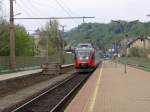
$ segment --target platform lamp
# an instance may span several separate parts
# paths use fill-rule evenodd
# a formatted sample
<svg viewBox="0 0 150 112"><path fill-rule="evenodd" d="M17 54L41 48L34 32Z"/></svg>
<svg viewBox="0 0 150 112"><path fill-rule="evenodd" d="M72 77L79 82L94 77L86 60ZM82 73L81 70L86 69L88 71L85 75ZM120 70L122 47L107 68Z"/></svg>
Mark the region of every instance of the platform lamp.
<svg viewBox="0 0 150 112"><path fill-rule="evenodd" d="M128 34L126 34L125 33L125 31L123 29L123 35L124 33L126 35L124 36L125 42L124 49L125 51L124 50L125 56L126 58L127 54L127 40ZM124 64L124 72L126 75L127 71L127 61L125 61ZM120 24L120 27L122 25L120 20L110 20L113 22Z"/></svg>
<svg viewBox="0 0 150 112"><path fill-rule="evenodd" d="M127 42L128 34L125 34L125 57L127 57L127 53L128 43ZM125 66L124 73L127 73L127 60L125 60Z"/></svg>

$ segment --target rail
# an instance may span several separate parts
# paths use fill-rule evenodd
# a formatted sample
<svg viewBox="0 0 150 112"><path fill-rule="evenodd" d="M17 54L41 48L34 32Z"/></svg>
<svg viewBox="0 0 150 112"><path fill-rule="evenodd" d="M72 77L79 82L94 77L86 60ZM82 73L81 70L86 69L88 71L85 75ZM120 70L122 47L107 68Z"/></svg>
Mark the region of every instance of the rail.
<svg viewBox="0 0 150 112"><path fill-rule="evenodd" d="M82 83L86 81L89 76L90 75L82 74L73 74L72 76L68 78L51 88L45 92L41 94L27 102L15 109L11 110L11 112L26 112L31 111L36 112L37 110L37 109L43 112L47 112L48 111L53 112L60 109L61 108L63 107L59 105L61 105L66 101L71 94L73 94L74 91L78 89L77 88L81 86Z"/></svg>

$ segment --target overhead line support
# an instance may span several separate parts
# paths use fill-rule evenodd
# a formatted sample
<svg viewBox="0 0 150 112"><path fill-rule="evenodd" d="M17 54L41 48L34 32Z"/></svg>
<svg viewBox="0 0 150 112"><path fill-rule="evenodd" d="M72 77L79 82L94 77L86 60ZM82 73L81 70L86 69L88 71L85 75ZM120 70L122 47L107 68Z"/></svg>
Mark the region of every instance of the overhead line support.
<svg viewBox="0 0 150 112"><path fill-rule="evenodd" d="M29 17L19 18L13 18L16 19L83 19L94 18L96 17L87 17L83 16L85 17L34 17L36 18L32 17L34 18Z"/></svg>
<svg viewBox="0 0 150 112"><path fill-rule="evenodd" d="M15 48L15 39L14 24L14 17L13 4L13 0L10 0L10 26L9 41L10 55L10 68L14 70L16 69L16 63Z"/></svg>

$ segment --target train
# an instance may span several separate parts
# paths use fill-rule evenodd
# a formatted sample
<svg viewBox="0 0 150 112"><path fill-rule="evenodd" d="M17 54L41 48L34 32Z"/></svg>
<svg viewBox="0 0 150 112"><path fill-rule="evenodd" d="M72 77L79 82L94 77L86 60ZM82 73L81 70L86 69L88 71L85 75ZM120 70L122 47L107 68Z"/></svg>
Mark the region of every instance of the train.
<svg viewBox="0 0 150 112"><path fill-rule="evenodd" d="M96 49L91 45L93 44L87 43L82 43L78 44L74 51L74 65L78 73L79 72L91 72L95 69L97 65L97 61L95 60L96 58Z"/></svg>

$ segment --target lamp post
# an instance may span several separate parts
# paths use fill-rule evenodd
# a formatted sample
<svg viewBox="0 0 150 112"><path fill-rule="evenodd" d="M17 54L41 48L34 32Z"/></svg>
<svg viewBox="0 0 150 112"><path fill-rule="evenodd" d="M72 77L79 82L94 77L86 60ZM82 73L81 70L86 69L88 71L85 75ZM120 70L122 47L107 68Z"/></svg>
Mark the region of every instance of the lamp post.
<svg viewBox="0 0 150 112"><path fill-rule="evenodd" d="M124 28L123 30L123 35L124 33L125 35L125 39L124 37L125 41L124 49L125 51L125 57L127 57L127 45L128 47L127 42L128 34L126 34L125 33L128 31L125 32ZM124 73L127 73L127 69L126 64L127 66L127 59L124 64ZM117 20L112 20L112 22L115 22L121 25L122 25L120 19L119 21ZM136 23L140 20L136 20L129 22L130 24L131 25ZM126 23L127 25L129 24L127 23ZM127 30L129 30L128 28ZM149 16L150 16L150 15L149 14Z"/></svg>
<svg viewBox="0 0 150 112"><path fill-rule="evenodd" d="M128 34L126 34L124 40L125 38L125 43L124 47L125 57L127 56L127 40ZM127 66L127 61L125 61L124 66L124 73L126 74L127 73L127 69L126 64ZM120 24L120 27L122 25L120 20L113 20L111 21L119 24ZM123 35L125 33L124 29L123 31Z"/></svg>
<svg viewBox="0 0 150 112"><path fill-rule="evenodd" d="M125 37L125 57L127 57L127 49L128 47L127 42L128 34L126 34ZM125 60L125 66L124 73L127 73L127 60Z"/></svg>

